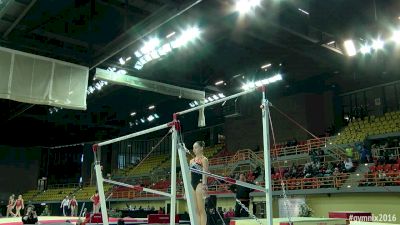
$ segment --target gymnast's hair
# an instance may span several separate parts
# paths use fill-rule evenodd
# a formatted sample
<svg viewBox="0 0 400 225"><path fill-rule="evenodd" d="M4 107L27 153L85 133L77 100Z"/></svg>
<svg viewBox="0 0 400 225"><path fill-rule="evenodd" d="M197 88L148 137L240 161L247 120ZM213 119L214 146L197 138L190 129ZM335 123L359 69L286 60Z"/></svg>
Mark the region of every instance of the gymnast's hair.
<svg viewBox="0 0 400 225"><path fill-rule="evenodd" d="M200 147L204 148L205 146L205 142L203 141L197 141L194 143L197 143Z"/></svg>

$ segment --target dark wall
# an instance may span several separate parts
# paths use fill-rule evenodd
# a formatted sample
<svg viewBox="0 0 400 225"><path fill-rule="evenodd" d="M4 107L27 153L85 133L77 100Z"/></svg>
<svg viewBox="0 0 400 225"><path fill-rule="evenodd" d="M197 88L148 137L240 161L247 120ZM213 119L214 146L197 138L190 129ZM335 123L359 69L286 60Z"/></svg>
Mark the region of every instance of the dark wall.
<svg viewBox="0 0 400 225"><path fill-rule="evenodd" d="M1 173L0 180L0 199L7 199L11 192L15 194L15 195L22 194L27 191L33 189L37 188L37 182L39 174L40 161L41 157L41 148L22 148L6 146L0 146L0 169Z"/></svg>
<svg viewBox="0 0 400 225"><path fill-rule="evenodd" d="M329 92L319 94L309 93L304 93L290 96L282 97L278 99L271 99L271 103L277 108L315 135L320 135L324 134L326 129L334 122L333 94ZM227 148L231 151L235 151L248 148L253 149L258 147L262 148L262 132L261 111L260 107L261 97L254 95L245 96L240 99L240 117L226 118L225 128L224 129L226 138ZM312 137L300 128L272 107L270 107L272 122L274 130L274 135L277 143L281 142L285 142L294 138L298 140L305 140ZM273 138L272 131L270 133L271 143L273 143Z"/></svg>
<svg viewBox="0 0 400 225"><path fill-rule="evenodd" d="M83 148L83 152L84 156L82 166L82 178L84 183L90 182L92 169L92 166L94 162L94 156L92 148L92 144L85 144Z"/></svg>

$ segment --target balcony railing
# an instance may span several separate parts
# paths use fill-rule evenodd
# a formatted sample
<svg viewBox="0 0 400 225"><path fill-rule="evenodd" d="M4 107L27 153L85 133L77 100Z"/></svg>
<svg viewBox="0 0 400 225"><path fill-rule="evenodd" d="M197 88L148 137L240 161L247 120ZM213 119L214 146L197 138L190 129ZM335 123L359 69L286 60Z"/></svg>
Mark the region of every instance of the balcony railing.
<svg viewBox="0 0 400 225"><path fill-rule="evenodd" d="M278 191L282 190L281 182L283 181L287 190L306 190L311 189L334 188L341 188L348 179L350 175L349 173L343 173L336 176L319 177L307 178L297 178L278 180L272 180L272 187L273 191ZM125 190L123 191L118 191L113 193L113 198L125 198L130 199L134 198L157 197L161 196L144 192L138 192L131 190ZM208 190L208 194L219 194L230 193L229 188L230 184L220 184L216 185L209 185ZM182 185L177 186L177 196L182 196ZM157 190L170 192L169 186L168 188L158 189ZM257 185L264 186L264 183L256 183ZM400 179L399 184L400 186Z"/></svg>

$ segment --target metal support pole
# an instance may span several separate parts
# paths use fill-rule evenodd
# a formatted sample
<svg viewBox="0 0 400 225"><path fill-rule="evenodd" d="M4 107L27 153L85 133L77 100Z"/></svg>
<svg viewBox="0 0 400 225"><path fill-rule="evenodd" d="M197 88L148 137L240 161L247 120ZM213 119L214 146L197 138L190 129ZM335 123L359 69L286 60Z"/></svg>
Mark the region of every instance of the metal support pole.
<svg viewBox="0 0 400 225"><path fill-rule="evenodd" d="M171 167L171 197L170 216L170 223L171 225L175 225L176 205L176 184L177 186L176 177L176 167L177 147L177 134L176 127L175 125L172 129L172 136L171 140L172 144ZM175 123L176 125L176 121L174 121Z"/></svg>
<svg viewBox="0 0 400 225"><path fill-rule="evenodd" d="M263 136L264 169L265 187L267 190L265 197L266 195L266 215L267 225L273 225L272 202L272 196L271 173L271 168L270 151L269 128L269 110L268 101L266 98L265 88L263 86L262 101L262 114Z"/></svg>
<svg viewBox="0 0 400 225"><path fill-rule="evenodd" d="M109 225L107 210L105 193L104 192L103 182L103 178L101 170L100 162L97 161L95 164L95 171L97 183L97 187L100 200L101 208L100 208L102 215L103 224L105 225ZM96 152L95 153L96 155Z"/></svg>
<svg viewBox="0 0 400 225"><path fill-rule="evenodd" d="M178 152L179 156L180 163L185 192L186 200L190 218L190 221L191 225L199 225L199 218L197 218L196 207L198 207L194 205L195 200L194 199L194 192L192 189L190 179L190 172L186 155L186 153L183 146L179 146ZM175 131L174 129L173 133L177 133L176 129Z"/></svg>

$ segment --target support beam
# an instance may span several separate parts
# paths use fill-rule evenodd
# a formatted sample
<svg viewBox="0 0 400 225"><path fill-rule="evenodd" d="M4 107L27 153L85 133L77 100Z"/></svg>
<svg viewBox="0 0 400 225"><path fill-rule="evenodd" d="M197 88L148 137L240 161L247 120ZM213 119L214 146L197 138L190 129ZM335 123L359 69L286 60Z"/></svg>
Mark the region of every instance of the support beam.
<svg viewBox="0 0 400 225"><path fill-rule="evenodd" d="M95 164L95 172L97 184L97 187L100 200L100 209L102 216L103 224L105 225L109 225L107 208L106 205L106 200L103 183L104 182L101 170L100 161L96 161Z"/></svg>
<svg viewBox="0 0 400 225"><path fill-rule="evenodd" d="M44 29L39 28L39 29L32 31L32 33L37 35L46 37L51 39L55 39L64 42L79 46L86 48L89 48L89 43L79 40L61 35L43 30ZM100 49L100 46L96 45L92 47L96 50L96 49Z"/></svg>
<svg viewBox="0 0 400 225"><path fill-rule="evenodd" d="M190 224L193 225L199 225L199 219L197 216L196 205L194 204L195 202L195 198L193 189L191 185L190 170L188 163L184 146L180 145L179 144L178 151L179 158L181 169L182 177L184 185L184 189L187 205L188 211L190 218ZM174 133L173 137L177 137L176 141L180 139L179 135ZM177 133L176 129L173 132Z"/></svg>
<svg viewBox="0 0 400 225"><path fill-rule="evenodd" d="M112 1L106 0L99 0L99 4L100 4L113 8L123 14L124 13L126 13L131 16L138 17L145 17L149 15L151 13L147 11L133 5L129 4L126 7L125 3L121 2L119 2L119 3L113 0Z"/></svg>
<svg viewBox="0 0 400 225"><path fill-rule="evenodd" d="M179 97L192 100L200 100L205 98L205 94L204 91L200 91L181 87L176 86L158 82L144 79L132 76L126 75L117 74L117 73L102 69L96 68L96 72L95 77L96 79L105 80L112 83L116 83L122 85L139 89L141 90L150 91L162 94Z"/></svg>
<svg viewBox="0 0 400 225"><path fill-rule="evenodd" d="M270 149L269 126L270 126L269 122L270 116L269 107L269 103L266 97L265 89L263 88L261 107L262 105L262 115L263 137L263 141L264 171L265 188L268 190L265 194L266 200L266 206L265 213L267 221L267 225L273 225L273 212L272 208L273 204L272 192L271 167L271 158L270 160L271 154Z"/></svg>
<svg viewBox="0 0 400 225"><path fill-rule="evenodd" d="M31 8L36 2L38 0L31 0L31 2L29 4L17 18L6 31L1 38L6 39L9 34L18 24L25 16Z"/></svg>

